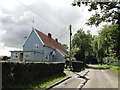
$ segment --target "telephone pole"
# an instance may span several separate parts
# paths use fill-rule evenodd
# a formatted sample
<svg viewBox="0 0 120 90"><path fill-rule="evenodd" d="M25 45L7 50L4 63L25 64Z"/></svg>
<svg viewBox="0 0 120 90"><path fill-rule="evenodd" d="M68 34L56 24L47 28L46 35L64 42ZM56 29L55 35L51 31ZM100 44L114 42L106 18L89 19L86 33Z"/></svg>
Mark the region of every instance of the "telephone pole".
<svg viewBox="0 0 120 90"><path fill-rule="evenodd" d="M70 32L70 68L71 66L71 42L72 30L71 32L72 26L70 24L69 28Z"/></svg>

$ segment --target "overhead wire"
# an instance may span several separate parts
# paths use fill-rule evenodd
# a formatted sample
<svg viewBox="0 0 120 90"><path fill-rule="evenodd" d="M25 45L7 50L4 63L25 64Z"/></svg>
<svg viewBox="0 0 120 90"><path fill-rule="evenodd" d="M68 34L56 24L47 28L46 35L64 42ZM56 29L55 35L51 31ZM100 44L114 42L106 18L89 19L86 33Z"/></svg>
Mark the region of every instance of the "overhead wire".
<svg viewBox="0 0 120 90"><path fill-rule="evenodd" d="M37 15L49 23L55 27L57 27L55 28L60 30L63 29L57 26L57 25L53 23L53 19L52 22L50 21L45 17L32 8L27 6L23 3L21 1L17 0L17 1L25 7L30 10ZM41 11L41 13L42 13L42 12Z"/></svg>

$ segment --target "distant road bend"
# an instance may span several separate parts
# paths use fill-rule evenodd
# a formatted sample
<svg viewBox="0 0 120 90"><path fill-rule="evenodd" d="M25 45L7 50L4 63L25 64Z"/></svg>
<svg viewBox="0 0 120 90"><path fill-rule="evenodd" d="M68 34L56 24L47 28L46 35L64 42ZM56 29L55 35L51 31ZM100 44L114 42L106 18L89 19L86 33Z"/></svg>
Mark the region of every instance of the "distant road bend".
<svg viewBox="0 0 120 90"><path fill-rule="evenodd" d="M89 80L88 81L83 88L118 88L118 76L110 70L108 69L103 69L99 67L94 65L90 65L90 68L88 69L89 71L88 76Z"/></svg>

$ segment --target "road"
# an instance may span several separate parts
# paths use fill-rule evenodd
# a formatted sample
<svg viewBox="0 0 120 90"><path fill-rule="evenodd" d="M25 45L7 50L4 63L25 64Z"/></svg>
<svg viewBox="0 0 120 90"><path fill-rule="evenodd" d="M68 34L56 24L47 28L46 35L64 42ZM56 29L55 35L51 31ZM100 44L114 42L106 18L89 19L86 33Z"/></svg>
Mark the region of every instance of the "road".
<svg viewBox="0 0 120 90"><path fill-rule="evenodd" d="M68 76L69 75L73 77L63 82L56 86L51 89L52 90L57 88L58 89L67 88L75 90L78 89L76 90L80 89L81 85L82 85L83 81L85 82L82 88L82 90L86 90L86 88L105 88L103 89L106 90L110 90L112 89L104 89L106 88L118 88L118 76L110 70L106 69L103 69L98 67L94 65L90 65L90 68L86 69L86 71L89 71L85 77L84 79L84 77L80 78L80 75L83 75L80 73L76 73L78 74L71 72L67 72ZM113 90L117 90L119 89L115 89ZM97 90L99 89L94 89Z"/></svg>
<svg viewBox="0 0 120 90"><path fill-rule="evenodd" d="M59 89L66 88L77 88L80 84L82 81L82 79L78 76L80 75L75 74L77 73L67 71L66 73L71 76L71 78L62 83L61 83L53 88L55 89L56 88L61 88Z"/></svg>
<svg viewBox="0 0 120 90"><path fill-rule="evenodd" d="M83 88L118 88L118 76L110 70L108 69L102 69L94 65L91 65L91 68L87 70L89 70L88 76L88 80L89 79Z"/></svg>

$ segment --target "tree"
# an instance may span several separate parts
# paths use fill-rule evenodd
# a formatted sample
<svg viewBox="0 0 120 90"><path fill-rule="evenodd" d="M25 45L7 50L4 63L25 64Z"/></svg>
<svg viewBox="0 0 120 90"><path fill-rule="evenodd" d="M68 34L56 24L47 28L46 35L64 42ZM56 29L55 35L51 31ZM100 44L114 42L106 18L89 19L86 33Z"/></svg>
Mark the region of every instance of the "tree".
<svg viewBox="0 0 120 90"><path fill-rule="evenodd" d="M79 29L75 34L73 37L72 42L72 49L74 49L78 48L77 52L76 50L74 57L75 55L76 60L79 60L84 62L85 60L85 56L90 55L92 53L92 49L91 42L93 40L92 36L88 30L87 34L82 30L84 29Z"/></svg>
<svg viewBox="0 0 120 90"><path fill-rule="evenodd" d="M7 60L11 58L7 56L3 56L2 60Z"/></svg>
<svg viewBox="0 0 120 90"><path fill-rule="evenodd" d="M89 11L96 10L98 10L100 7L101 11L96 11L96 14L91 17L89 18L91 19L89 19L87 24L90 25L94 25L98 26L101 22L111 22L115 23L120 24L120 11L119 13L120 5L119 7L120 1L118 0L114 1L114 2L110 0L107 2L98 2L94 0L94 1L91 0L91 2L85 2L81 0L76 1L76 0L73 1L75 2L71 5L75 6L76 5L81 6L81 4L83 4L87 6L89 5L91 7L87 10Z"/></svg>
<svg viewBox="0 0 120 90"><path fill-rule="evenodd" d="M66 44L62 44L65 49L68 50L68 46Z"/></svg>
<svg viewBox="0 0 120 90"><path fill-rule="evenodd" d="M116 40L118 36L116 34L118 30L116 23L115 25L110 25L104 26L104 28L100 31L98 36L96 37L92 43L93 47L93 51L97 54L97 58L100 60L98 61L102 63L101 64L103 63L103 59L104 57L108 57L115 56L113 57L117 56L115 55L117 47L116 46L116 41L118 40Z"/></svg>
<svg viewBox="0 0 120 90"><path fill-rule="evenodd" d="M116 30L118 30L117 33L113 33L116 34L116 39L114 45L115 43L114 47L115 45L114 50L115 54L118 58L119 60L120 58L120 37L119 39L120 35L120 1L118 0L117 0L114 2L113 2L110 0L108 1L110 2L96 2L95 0L93 1L91 0L91 2L84 2L81 0L75 1L77 0L75 0L73 4L72 4L73 6L78 5L80 8L81 4L83 4L87 6L89 5L91 7L87 10L90 11L95 10L96 12L97 13L89 18L87 23L85 24L89 25L93 26L91 25L99 26L100 23L104 22L108 22L114 24L116 24L118 29ZM97 10L100 9L102 10Z"/></svg>

